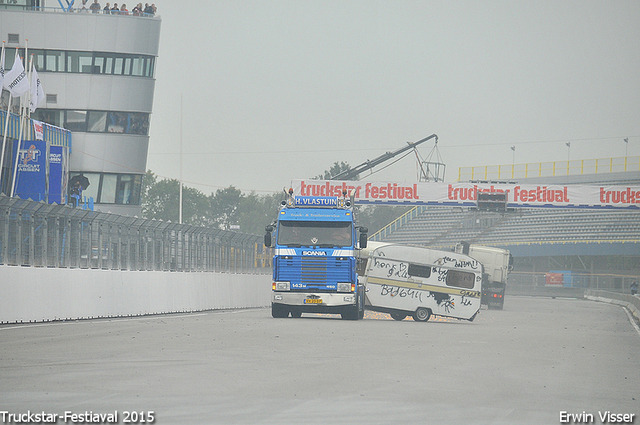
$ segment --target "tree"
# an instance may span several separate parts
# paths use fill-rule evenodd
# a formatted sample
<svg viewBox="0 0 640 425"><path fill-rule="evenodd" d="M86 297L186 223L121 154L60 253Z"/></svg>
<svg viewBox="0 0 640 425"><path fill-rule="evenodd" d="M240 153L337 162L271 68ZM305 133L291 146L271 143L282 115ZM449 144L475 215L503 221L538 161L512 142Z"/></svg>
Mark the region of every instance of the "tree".
<svg viewBox="0 0 640 425"><path fill-rule="evenodd" d="M179 222L179 181L175 179L164 179L159 181L152 171L148 170L143 180L142 193L142 214L144 218L176 222ZM214 221L210 213L208 197L198 190L194 188L187 187L183 185L183 223L195 225L211 225Z"/></svg>
<svg viewBox="0 0 640 425"><path fill-rule="evenodd" d="M142 214L144 218L151 219L161 219L166 221L170 220L176 222L178 221L178 203L179 181L174 179L169 180L165 179L158 181L157 177L149 170L148 170L143 180L142 195Z"/></svg>
<svg viewBox="0 0 640 425"><path fill-rule="evenodd" d="M312 179L321 180L329 180L333 177L341 173L350 169L351 168L347 162L341 161L340 163L336 162L333 165L329 170L325 170L324 173L316 176ZM354 180L358 180L357 176Z"/></svg>
<svg viewBox="0 0 640 425"><path fill-rule="evenodd" d="M283 194L257 195L254 191L247 196L233 186L219 190L208 196L194 188L183 186L183 223L194 225L215 227L228 230L232 225L240 225L240 232L254 234L263 234L265 226L273 221L276 216L280 203L283 199ZM175 179L160 179L149 169L143 179L141 196L142 214L144 218L176 222L179 220L179 181Z"/></svg>
<svg viewBox="0 0 640 425"><path fill-rule="evenodd" d="M214 222L222 229L229 229L231 225L239 224L239 220L240 216L239 211L240 202L244 196L241 191L233 186L229 186L228 188L222 189L218 189L210 198L210 204L214 219Z"/></svg>
<svg viewBox="0 0 640 425"><path fill-rule="evenodd" d="M282 199L284 194L275 194L258 196L254 192L246 196L241 200L239 208L239 216L240 231L245 233L258 234L264 233L265 227L275 219Z"/></svg>

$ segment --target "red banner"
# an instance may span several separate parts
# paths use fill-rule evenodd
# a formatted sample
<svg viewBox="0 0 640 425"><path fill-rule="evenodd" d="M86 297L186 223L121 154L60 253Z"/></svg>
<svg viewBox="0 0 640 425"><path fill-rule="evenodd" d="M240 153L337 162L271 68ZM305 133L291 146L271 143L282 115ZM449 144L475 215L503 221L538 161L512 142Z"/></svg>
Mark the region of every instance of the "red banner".
<svg viewBox="0 0 640 425"><path fill-rule="evenodd" d="M543 185L521 184L441 183L417 183L342 181L306 180L292 180L292 186L295 195L310 196L343 196L343 192L349 196L353 194L357 204L378 204L383 203L392 205L411 204L433 205L476 206L477 195L481 192L506 192L508 207L514 208L545 207L572 208L631 208L638 209L640 205L640 186L606 185Z"/></svg>

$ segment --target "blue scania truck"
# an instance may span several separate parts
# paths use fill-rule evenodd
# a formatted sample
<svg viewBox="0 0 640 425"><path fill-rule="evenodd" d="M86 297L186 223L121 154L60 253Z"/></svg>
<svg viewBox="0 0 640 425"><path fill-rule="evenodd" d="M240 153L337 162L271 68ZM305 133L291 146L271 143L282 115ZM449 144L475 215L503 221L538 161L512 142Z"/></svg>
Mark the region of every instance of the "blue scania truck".
<svg viewBox="0 0 640 425"><path fill-rule="evenodd" d="M356 225L353 206L353 199L348 199L345 191L341 197L294 196L291 188L288 199L282 202L277 219L266 227L265 246L274 247L272 295L272 314L273 318L299 317L304 313L317 313L340 314L342 319L357 320L364 316L364 287L358 284L356 269L356 251L367 246L367 229Z"/></svg>

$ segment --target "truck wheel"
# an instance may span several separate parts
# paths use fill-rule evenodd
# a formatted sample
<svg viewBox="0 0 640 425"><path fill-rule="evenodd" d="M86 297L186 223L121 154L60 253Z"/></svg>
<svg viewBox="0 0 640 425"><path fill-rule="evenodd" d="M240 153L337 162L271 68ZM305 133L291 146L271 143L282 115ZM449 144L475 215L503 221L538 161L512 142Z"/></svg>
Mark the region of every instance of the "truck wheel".
<svg viewBox="0 0 640 425"><path fill-rule="evenodd" d="M356 306L345 308L341 314L341 318L344 320L358 320L359 318L359 311L357 305Z"/></svg>
<svg viewBox="0 0 640 425"><path fill-rule="evenodd" d="M407 315L407 314L395 312L394 313L390 313L390 315L394 320L401 321L405 319Z"/></svg>
<svg viewBox="0 0 640 425"><path fill-rule="evenodd" d="M414 321L421 322L426 322L430 318L431 312L430 310L422 307L420 307L414 312L412 316Z"/></svg>
<svg viewBox="0 0 640 425"><path fill-rule="evenodd" d="M284 318L288 317L289 313L287 309L283 306L279 304L276 304L272 303L272 317L275 318Z"/></svg>

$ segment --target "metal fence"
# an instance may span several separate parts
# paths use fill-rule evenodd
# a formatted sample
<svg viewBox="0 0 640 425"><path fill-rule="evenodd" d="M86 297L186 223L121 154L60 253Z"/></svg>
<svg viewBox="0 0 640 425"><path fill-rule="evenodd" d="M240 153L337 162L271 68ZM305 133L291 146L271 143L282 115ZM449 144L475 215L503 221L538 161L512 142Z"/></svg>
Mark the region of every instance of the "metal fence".
<svg viewBox="0 0 640 425"><path fill-rule="evenodd" d="M562 281L554 284L549 284L548 273L530 272L513 272L508 275L508 284L510 288L523 290L528 289L534 290L544 288L547 289L581 289L604 290L626 294L630 293L630 285L635 281L640 281L640 275L634 275L632 271L626 274L570 272L562 276Z"/></svg>
<svg viewBox="0 0 640 425"><path fill-rule="evenodd" d="M119 215L8 197L0 193L0 264L23 266L106 269L115 270L154 270L192 272L196 271L246 273L270 273L270 251L264 247L261 236L210 228Z"/></svg>

